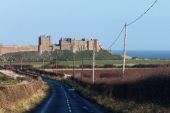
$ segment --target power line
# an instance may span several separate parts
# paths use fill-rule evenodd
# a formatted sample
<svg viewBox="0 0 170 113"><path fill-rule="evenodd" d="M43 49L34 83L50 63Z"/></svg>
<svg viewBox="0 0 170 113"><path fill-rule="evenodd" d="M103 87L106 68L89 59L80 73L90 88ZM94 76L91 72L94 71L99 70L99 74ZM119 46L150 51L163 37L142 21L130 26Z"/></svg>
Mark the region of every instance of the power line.
<svg viewBox="0 0 170 113"><path fill-rule="evenodd" d="M155 0L151 6L142 14L134 20L128 24L126 25L129 26L135 23L139 20L146 14L148 13L146 12L149 12L152 8L158 1L159 0Z"/></svg>
<svg viewBox="0 0 170 113"><path fill-rule="evenodd" d="M109 49L113 48L111 47L114 46L120 37L125 27L123 25L123 27L117 37L109 47L108 49Z"/></svg>
<svg viewBox="0 0 170 113"><path fill-rule="evenodd" d="M151 7L155 7L154 6L158 1L159 0L155 0L153 3L147 10L134 20L132 21L128 24L126 25L129 26L135 23L139 20L146 14L148 13L146 12L148 12L153 8ZM117 37L109 47L108 49L109 49L113 48L111 47L114 46L120 37L125 27L124 25Z"/></svg>

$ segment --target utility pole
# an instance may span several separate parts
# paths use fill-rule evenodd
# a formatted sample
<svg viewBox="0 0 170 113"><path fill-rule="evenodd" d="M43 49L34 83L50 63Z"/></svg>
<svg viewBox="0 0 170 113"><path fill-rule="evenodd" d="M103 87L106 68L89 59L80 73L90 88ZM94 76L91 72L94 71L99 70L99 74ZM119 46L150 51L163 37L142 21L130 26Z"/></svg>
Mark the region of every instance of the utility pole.
<svg viewBox="0 0 170 113"><path fill-rule="evenodd" d="M10 65L10 69L11 69L12 61L12 56L10 56L9 59L10 63L9 61Z"/></svg>
<svg viewBox="0 0 170 113"><path fill-rule="evenodd" d="M56 59L55 57L55 64L56 72L58 75L57 67L58 69L58 49L56 52L56 57L55 55Z"/></svg>
<svg viewBox="0 0 170 113"><path fill-rule="evenodd" d="M58 66L58 49L55 54L55 67L57 70Z"/></svg>
<svg viewBox="0 0 170 113"><path fill-rule="evenodd" d="M75 55L73 53L73 78L75 74Z"/></svg>
<svg viewBox="0 0 170 113"><path fill-rule="evenodd" d="M21 71L23 68L22 64L23 66L23 56L21 56L21 62L20 67Z"/></svg>
<svg viewBox="0 0 170 113"><path fill-rule="evenodd" d="M82 64L81 68L82 66L81 78L82 81L83 73L84 69L82 68L84 68L83 64L84 66L83 56L82 51L83 53L83 46L81 46L81 54Z"/></svg>
<svg viewBox="0 0 170 113"><path fill-rule="evenodd" d="M95 47L95 43L94 41L93 50L93 85L95 81L94 75L95 77L95 49L96 51Z"/></svg>
<svg viewBox="0 0 170 113"><path fill-rule="evenodd" d="M57 63L58 59L56 55L55 62L55 66L56 70L58 66Z"/></svg>
<svg viewBox="0 0 170 113"><path fill-rule="evenodd" d="M44 67L45 62L44 61L44 57L43 60L43 70L45 66Z"/></svg>
<svg viewBox="0 0 170 113"><path fill-rule="evenodd" d="M123 73L123 77L125 74L125 70L126 60L127 46L127 32L128 32L127 28L127 24L125 24L125 30L124 43L124 49L123 62L123 71L122 69Z"/></svg>

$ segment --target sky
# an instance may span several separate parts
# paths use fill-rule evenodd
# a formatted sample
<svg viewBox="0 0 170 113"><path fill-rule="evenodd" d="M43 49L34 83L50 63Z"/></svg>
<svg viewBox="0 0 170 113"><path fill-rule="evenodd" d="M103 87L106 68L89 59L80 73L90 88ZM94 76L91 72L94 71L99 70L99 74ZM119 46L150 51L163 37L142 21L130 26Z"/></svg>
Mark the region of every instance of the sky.
<svg viewBox="0 0 170 113"><path fill-rule="evenodd" d="M107 49L115 39L118 34L125 23L129 23L141 14L152 4L154 0L0 0L0 43L4 45L38 45L38 36L45 34L46 35L51 35L53 38L53 43L58 43L59 37L75 38L79 39L84 38L97 38L101 43L103 48ZM170 0L158 0L158 3L140 20L134 24L128 27L128 50L170 50L170 15L168 11L170 11ZM123 33L121 37L117 42L112 48L114 50L123 50Z"/></svg>

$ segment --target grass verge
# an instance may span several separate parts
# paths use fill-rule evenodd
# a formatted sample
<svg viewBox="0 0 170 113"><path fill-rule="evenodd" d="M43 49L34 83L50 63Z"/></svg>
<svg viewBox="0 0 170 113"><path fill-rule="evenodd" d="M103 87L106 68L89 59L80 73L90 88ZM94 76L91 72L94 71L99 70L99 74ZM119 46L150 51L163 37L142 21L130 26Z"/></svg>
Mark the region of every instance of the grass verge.
<svg viewBox="0 0 170 113"><path fill-rule="evenodd" d="M0 87L3 87L7 85L16 85L18 83L16 79L15 81L14 79L10 77L5 75L6 74L0 73Z"/></svg>
<svg viewBox="0 0 170 113"><path fill-rule="evenodd" d="M48 95L49 90L49 86L45 83L44 84L42 90L40 90L30 98L16 102L7 106L6 108L0 108L0 113L30 113L32 110L33 109L41 103Z"/></svg>
<svg viewBox="0 0 170 113"><path fill-rule="evenodd" d="M99 93L94 91L89 88L91 86L82 86L76 82L72 80L68 79L63 81L75 87L78 92L83 96L89 100L97 104L103 108L109 113L170 113L170 107L168 106L160 106L154 103L139 103L132 100L121 100L108 95L108 94L103 95Z"/></svg>

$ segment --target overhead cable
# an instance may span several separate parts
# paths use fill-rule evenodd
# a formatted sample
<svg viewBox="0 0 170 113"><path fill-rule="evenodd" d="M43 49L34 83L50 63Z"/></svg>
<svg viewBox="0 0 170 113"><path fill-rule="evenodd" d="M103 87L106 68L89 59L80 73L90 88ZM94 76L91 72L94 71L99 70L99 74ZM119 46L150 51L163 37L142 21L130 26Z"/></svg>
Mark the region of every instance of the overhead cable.
<svg viewBox="0 0 170 113"><path fill-rule="evenodd" d="M132 21L128 24L126 25L129 26L135 23L139 20L146 14L148 13L146 12L149 12L154 6L158 1L159 0L155 0L153 3L147 10L134 20Z"/></svg>
<svg viewBox="0 0 170 113"><path fill-rule="evenodd" d="M114 46L120 37L125 27L124 25L117 37L109 47L109 49L113 48L111 47Z"/></svg>

